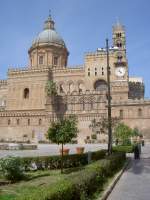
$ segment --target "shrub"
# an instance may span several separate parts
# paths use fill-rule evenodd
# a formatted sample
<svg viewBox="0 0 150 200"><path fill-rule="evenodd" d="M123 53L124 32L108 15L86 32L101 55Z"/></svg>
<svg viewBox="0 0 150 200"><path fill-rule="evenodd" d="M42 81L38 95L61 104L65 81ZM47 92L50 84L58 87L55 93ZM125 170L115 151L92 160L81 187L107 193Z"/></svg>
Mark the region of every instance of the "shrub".
<svg viewBox="0 0 150 200"><path fill-rule="evenodd" d="M133 153L134 149L134 145L130 145L126 146L118 145L119 146L114 146L113 148L113 152L122 152L129 153Z"/></svg>
<svg viewBox="0 0 150 200"><path fill-rule="evenodd" d="M72 173L62 180L49 187L37 188L39 189L29 195L20 195L17 200L70 200L84 200L89 199L90 196L98 189L102 189L103 185L109 176L112 176L117 170L121 168L125 160L125 153L116 153L110 156L109 156L105 159L97 161L91 164L86 166L83 170L73 173Z"/></svg>
<svg viewBox="0 0 150 200"><path fill-rule="evenodd" d="M33 162L34 163L35 163L37 167L37 169L60 169L61 167L61 156L57 155L59 156L49 156L33 157L29 157L21 158L24 166L26 170L30 170L29 169ZM63 158L63 167L66 168L79 167L88 164L88 157L87 153L83 153L85 154L79 154L65 155ZM105 150L98 150L100 151L92 152L91 155L91 159L94 161L105 158L106 152Z"/></svg>
<svg viewBox="0 0 150 200"><path fill-rule="evenodd" d="M107 152L107 150L100 150L98 151L92 152L91 160L92 159L94 161L96 161L104 158Z"/></svg>
<svg viewBox="0 0 150 200"><path fill-rule="evenodd" d="M11 180L13 182L20 180L24 177L22 165L21 159L18 157L13 157L9 156L11 157L2 158L0 161L0 166L2 173L6 179Z"/></svg>

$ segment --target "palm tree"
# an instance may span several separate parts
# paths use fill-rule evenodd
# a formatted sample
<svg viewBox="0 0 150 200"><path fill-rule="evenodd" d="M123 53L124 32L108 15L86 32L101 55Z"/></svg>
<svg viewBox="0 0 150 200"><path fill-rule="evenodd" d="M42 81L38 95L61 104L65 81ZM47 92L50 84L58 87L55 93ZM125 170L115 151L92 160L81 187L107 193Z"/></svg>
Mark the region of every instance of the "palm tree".
<svg viewBox="0 0 150 200"><path fill-rule="evenodd" d="M54 107L55 97L58 95L57 90L56 83L51 80L48 80L45 87L46 92L47 96L51 98L51 104L52 108L51 106L52 110L52 121L54 121Z"/></svg>

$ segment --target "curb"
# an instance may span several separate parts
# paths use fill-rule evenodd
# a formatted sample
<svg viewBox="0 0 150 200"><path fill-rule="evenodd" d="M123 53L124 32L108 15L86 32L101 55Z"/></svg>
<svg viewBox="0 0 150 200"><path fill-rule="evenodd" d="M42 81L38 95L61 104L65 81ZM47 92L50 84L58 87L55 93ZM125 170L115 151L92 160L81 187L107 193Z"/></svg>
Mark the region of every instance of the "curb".
<svg viewBox="0 0 150 200"><path fill-rule="evenodd" d="M112 181L112 183L111 183L103 194L101 198L97 199L98 200L107 200L108 197L114 188L116 184L119 180L124 172L127 168L131 160L132 159L128 158L127 161L124 166L122 170L116 175Z"/></svg>

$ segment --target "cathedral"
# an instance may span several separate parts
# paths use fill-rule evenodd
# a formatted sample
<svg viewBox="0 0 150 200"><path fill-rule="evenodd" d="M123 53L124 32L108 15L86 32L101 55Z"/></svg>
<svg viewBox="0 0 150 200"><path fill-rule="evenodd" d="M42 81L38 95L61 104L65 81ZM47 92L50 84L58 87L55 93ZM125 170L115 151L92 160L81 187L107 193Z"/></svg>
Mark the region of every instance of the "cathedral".
<svg viewBox="0 0 150 200"><path fill-rule="evenodd" d="M66 117L74 113L78 119L78 124L79 132L77 141L83 143L86 138L90 138L92 133L89 127L93 119L98 120L107 116L107 55L106 48L99 48L94 52L89 52L85 54L83 66L68 66L67 62L68 60L69 52L62 37L58 34L55 28L55 23L50 15L45 22L42 30L33 41L28 51L29 59L29 66L24 68L12 68L8 69L8 76L7 80L0 80L0 141L23 141L25 138L32 142L45 141L47 130L53 120L55 121L61 117ZM112 33L112 44L109 50L110 82L111 94L112 116L121 118L121 120L132 128L137 127L143 134L145 138L150 138L150 100L144 100L144 83L141 77L129 77L128 62L126 52L126 41L125 28L121 23L117 23L113 26ZM47 95L45 88L48 81L53 81L56 85L58 94L53 98ZM100 137L104 137L103 133L99 132Z"/></svg>

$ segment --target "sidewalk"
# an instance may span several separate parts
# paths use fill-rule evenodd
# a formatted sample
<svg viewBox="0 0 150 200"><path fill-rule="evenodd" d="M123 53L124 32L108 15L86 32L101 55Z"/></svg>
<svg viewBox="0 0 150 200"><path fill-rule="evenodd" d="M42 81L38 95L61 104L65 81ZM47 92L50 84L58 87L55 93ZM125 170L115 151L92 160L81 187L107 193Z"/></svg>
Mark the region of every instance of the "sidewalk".
<svg viewBox="0 0 150 200"><path fill-rule="evenodd" d="M110 195L109 194L108 200L150 200L150 144L146 144L146 146L144 147L142 147L142 152L141 159L139 160L134 160L134 158L132 158L130 165L129 165L127 170L124 173L118 182Z"/></svg>

